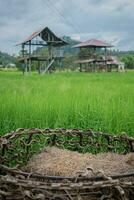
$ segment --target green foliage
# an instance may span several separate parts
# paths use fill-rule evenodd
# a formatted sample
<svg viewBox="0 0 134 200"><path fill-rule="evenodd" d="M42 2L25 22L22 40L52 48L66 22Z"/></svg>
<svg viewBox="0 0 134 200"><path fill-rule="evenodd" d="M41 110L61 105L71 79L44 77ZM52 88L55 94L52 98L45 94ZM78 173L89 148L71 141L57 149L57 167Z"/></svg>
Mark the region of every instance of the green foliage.
<svg viewBox="0 0 134 200"><path fill-rule="evenodd" d="M98 130L111 133L115 133L126 132L130 135L134 135L134 89L134 71L124 73L94 73L90 74L73 72L71 73L65 73L47 74L43 76L40 76L34 73L29 76L24 76L18 72L0 72L0 135L20 127L29 128L34 127L43 128L47 127L54 128L58 127L73 128L77 128Z"/></svg>
<svg viewBox="0 0 134 200"><path fill-rule="evenodd" d="M126 55L122 55L121 58L121 62L122 60L125 64L125 67L129 69L134 69L134 55L132 54L133 55L129 54L128 54Z"/></svg>
<svg viewBox="0 0 134 200"><path fill-rule="evenodd" d="M77 53L78 55L79 49L75 48L73 48L73 46L78 44L79 43L81 42L73 39L70 38L72 37L67 36L63 36L63 39L68 42L68 45L65 46L60 49L63 49L66 55L67 54L74 55L74 57Z"/></svg>
<svg viewBox="0 0 134 200"><path fill-rule="evenodd" d="M79 58L83 58L82 59L87 57L88 59L90 57L91 58L94 53L94 50L92 49L87 48L83 48L79 51L78 56Z"/></svg>
<svg viewBox="0 0 134 200"><path fill-rule="evenodd" d="M71 55L73 56L69 55L65 55L67 56L62 60L62 69L61 67L62 71L64 68L65 70L68 69L72 70L72 71L76 70L76 66L77 67L75 63L73 62L76 61L78 59L77 56Z"/></svg>
<svg viewBox="0 0 134 200"><path fill-rule="evenodd" d="M4 66L5 66L10 63L16 63L16 59L12 56L11 56L6 53L4 53L0 51L0 64Z"/></svg>

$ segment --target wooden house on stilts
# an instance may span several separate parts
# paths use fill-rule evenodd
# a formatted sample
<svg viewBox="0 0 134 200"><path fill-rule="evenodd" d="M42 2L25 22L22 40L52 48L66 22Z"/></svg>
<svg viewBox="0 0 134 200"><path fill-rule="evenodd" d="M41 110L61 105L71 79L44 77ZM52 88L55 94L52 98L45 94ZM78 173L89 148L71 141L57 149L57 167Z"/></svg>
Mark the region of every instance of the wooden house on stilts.
<svg viewBox="0 0 134 200"><path fill-rule="evenodd" d="M90 40L83 42L74 46L74 48L79 48L80 50L80 52L82 52L82 50L86 50L79 54L79 56L78 60L77 61L76 59L75 64L78 64L80 68L79 68L81 72L84 71L104 71L112 71L112 69L115 69L117 71L124 71L124 63L120 62L116 57L110 55L109 51L107 51L107 49L113 47L111 44L98 40L94 39L90 39Z"/></svg>
<svg viewBox="0 0 134 200"><path fill-rule="evenodd" d="M43 74L47 72L48 71L53 71L53 65L55 62L59 62L60 63L64 57L64 52L59 48L61 47L68 44L67 42L57 36L47 27L44 28L39 30L35 32L31 35L25 40L17 45L21 45L22 50L21 51L21 57L19 57L19 61L22 63L22 67L24 72L31 72L31 68L32 64L33 61L37 63L37 66L39 73ZM34 50L40 47L46 47L48 50L48 56L38 54L36 50Z"/></svg>

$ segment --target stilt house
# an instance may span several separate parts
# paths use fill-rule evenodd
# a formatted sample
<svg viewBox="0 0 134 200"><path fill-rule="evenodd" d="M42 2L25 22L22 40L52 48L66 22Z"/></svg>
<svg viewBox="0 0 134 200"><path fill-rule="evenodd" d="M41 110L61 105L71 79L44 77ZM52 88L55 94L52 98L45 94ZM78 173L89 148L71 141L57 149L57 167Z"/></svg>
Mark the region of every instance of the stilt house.
<svg viewBox="0 0 134 200"><path fill-rule="evenodd" d="M44 28L40 30L35 32L31 35L25 40L18 44L16 45L20 45L22 49L21 52L21 57L19 57L19 61L22 63L23 69L26 72L31 72L31 68L33 60L35 62L36 60L38 71L43 74L47 72L48 71L53 71L53 65L55 62L59 62L60 63L64 57L64 52L59 48L61 47L68 44L67 42L57 36L47 27ZM46 47L48 50L48 56L38 54L36 50L34 50L40 47Z"/></svg>
<svg viewBox="0 0 134 200"><path fill-rule="evenodd" d="M111 44L98 40L94 39L89 39L91 40L86 41L74 46L74 48L79 48L81 52L83 49L87 49L90 51L85 51L84 56L83 54L81 55L80 53L79 59L74 62L80 66L80 71L101 71L103 70L108 71L112 71L113 68L118 70L121 65L123 66L121 62L116 58L115 57L110 55L108 51L107 53L107 49L113 47Z"/></svg>

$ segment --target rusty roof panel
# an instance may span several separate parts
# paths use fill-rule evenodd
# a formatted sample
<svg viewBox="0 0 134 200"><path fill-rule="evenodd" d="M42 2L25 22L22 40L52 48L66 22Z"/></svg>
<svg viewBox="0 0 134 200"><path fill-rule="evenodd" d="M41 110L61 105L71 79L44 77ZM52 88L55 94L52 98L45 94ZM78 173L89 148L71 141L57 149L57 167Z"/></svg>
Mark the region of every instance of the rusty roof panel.
<svg viewBox="0 0 134 200"><path fill-rule="evenodd" d="M75 48L88 47L102 47L100 48L105 47L114 47L112 45L102 41L95 39L90 39L90 40L83 42L82 42L79 44L74 46Z"/></svg>

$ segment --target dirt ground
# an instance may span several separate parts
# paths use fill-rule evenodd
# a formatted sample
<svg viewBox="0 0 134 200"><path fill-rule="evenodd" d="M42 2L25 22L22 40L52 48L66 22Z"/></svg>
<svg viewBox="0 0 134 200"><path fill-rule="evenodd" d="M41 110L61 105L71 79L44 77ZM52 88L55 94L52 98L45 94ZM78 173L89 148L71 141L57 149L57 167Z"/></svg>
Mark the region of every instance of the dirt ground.
<svg viewBox="0 0 134 200"><path fill-rule="evenodd" d="M40 153L38 155L34 155L28 163L25 169L28 171L33 172L43 173L49 175L71 176L75 176L76 174L80 174L83 176L92 176L93 174L90 169L92 169L95 174L99 171L101 171L106 175L111 175L121 173L134 172L134 153L130 153L126 155L121 155L113 153L102 153L95 155L89 154L91 153L82 154L77 152L73 152L68 150L65 150L54 147L48 147Z"/></svg>

